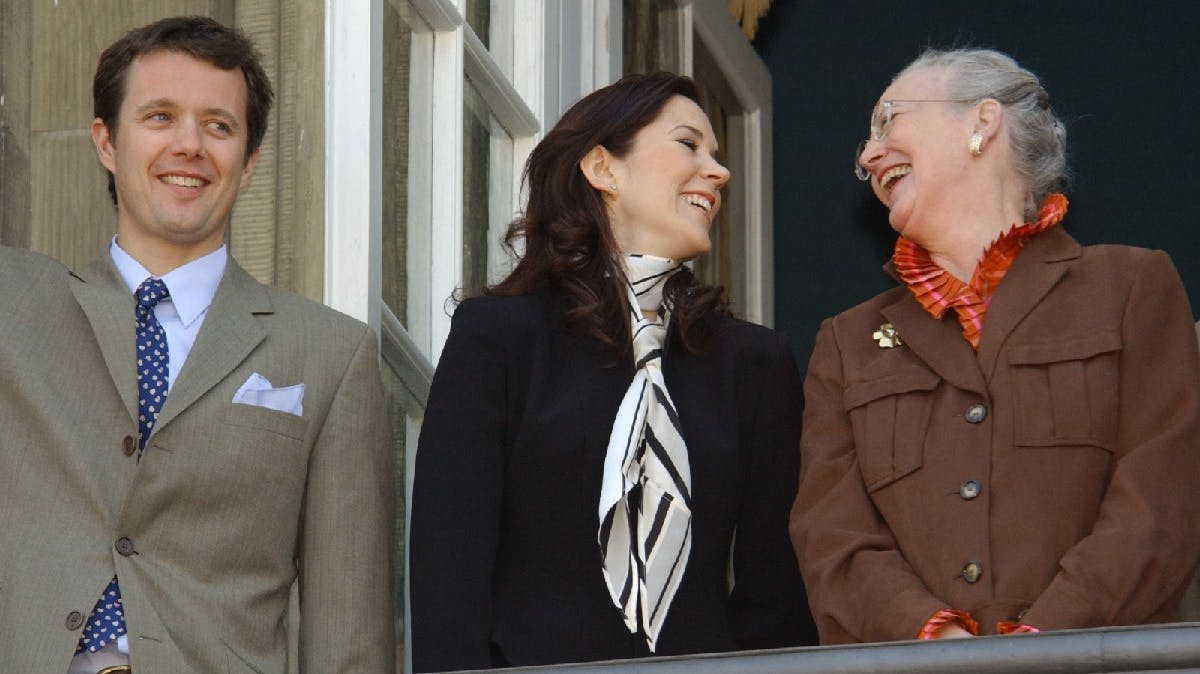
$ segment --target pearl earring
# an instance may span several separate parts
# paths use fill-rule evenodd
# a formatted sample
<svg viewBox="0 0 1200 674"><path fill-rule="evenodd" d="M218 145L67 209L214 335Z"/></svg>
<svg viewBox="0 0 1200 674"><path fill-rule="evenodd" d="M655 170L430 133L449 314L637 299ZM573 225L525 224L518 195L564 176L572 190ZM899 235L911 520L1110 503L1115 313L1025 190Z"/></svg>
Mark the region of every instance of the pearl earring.
<svg viewBox="0 0 1200 674"><path fill-rule="evenodd" d="M983 138L980 133L976 132L969 139L967 145L969 152L972 156L977 157L982 154L982 146Z"/></svg>
<svg viewBox="0 0 1200 674"><path fill-rule="evenodd" d="M610 183L609 187L611 191L615 193L618 189L616 184L614 183Z"/></svg>

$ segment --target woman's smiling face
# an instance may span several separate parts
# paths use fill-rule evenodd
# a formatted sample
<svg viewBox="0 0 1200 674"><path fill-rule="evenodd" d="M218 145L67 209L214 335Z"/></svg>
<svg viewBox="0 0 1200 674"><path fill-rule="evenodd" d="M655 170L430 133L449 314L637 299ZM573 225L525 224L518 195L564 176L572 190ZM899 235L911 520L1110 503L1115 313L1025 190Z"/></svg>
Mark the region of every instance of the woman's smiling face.
<svg viewBox="0 0 1200 674"><path fill-rule="evenodd" d="M922 69L907 74L896 80L882 95L872 118L881 123L882 140L869 140L859 158L860 163L870 174L870 182L875 195L889 210L889 222L897 232L919 243L923 237L918 226L925 221L924 215L936 212L951 201L966 196L956 189L971 158L966 146L967 140L973 132L971 108L958 103L945 101L946 72L934 69ZM885 104L891 107L890 117L879 112Z"/></svg>
<svg viewBox="0 0 1200 674"><path fill-rule="evenodd" d="M610 221L614 237L622 252L648 254L686 261L708 251L711 246L709 230L721 203L720 189L728 182L730 172L716 160L717 145L709 119L696 103L684 96L675 96L668 101L658 116L635 135L631 150L623 157L613 157L610 166L616 191L609 200Z"/></svg>

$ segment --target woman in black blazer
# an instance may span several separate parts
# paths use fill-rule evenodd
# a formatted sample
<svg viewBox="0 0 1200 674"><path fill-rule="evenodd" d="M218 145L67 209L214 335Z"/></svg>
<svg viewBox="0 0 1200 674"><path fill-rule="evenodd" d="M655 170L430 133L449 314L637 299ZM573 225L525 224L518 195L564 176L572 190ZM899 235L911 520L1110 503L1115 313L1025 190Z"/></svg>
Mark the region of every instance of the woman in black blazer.
<svg viewBox="0 0 1200 674"><path fill-rule="evenodd" d="M669 73L629 76L578 101L536 147L527 162L528 206L506 237L525 249L510 277L459 305L434 379L417 452L410 547L413 660L416 672L768 648L813 643L816 637L787 533L787 518L797 479L800 388L794 358L780 334L730 317L721 288L702 286L681 262L709 250L708 232L729 173L716 159L713 133L693 81Z"/></svg>

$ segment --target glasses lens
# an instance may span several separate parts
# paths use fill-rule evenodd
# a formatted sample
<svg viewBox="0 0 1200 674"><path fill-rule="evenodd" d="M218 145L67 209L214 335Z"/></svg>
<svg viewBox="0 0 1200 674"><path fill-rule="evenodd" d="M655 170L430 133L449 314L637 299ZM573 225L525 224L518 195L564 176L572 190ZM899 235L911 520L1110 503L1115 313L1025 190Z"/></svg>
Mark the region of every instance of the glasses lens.
<svg viewBox="0 0 1200 674"><path fill-rule="evenodd" d="M893 108L891 100L881 102L874 112L872 119L871 138L878 141L882 141L886 138L892 117Z"/></svg>
<svg viewBox="0 0 1200 674"><path fill-rule="evenodd" d="M857 178L861 181L867 181L870 176L869 172L861 165L861 157L868 142L867 140L863 140L858 143L855 153L854 160L854 172Z"/></svg>

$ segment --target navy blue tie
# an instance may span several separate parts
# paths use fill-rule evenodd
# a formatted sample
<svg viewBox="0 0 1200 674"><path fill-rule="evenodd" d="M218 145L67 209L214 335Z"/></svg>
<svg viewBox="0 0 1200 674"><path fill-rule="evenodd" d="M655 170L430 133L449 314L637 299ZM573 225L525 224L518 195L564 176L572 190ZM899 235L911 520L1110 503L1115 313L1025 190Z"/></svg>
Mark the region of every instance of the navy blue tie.
<svg viewBox="0 0 1200 674"><path fill-rule="evenodd" d="M138 447L139 457L153 429L157 415L167 395L168 381L168 345L165 333L153 310L159 301L170 297L169 291L161 279L151 277L145 280L136 290L136 335L138 386Z"/></svg>
<svg viewBox="0 0 1200 674"><path fill-rule="evenodd" d="M138 386L138 459L152 431L156 418L166 397L168 384L168 346L165 333L153 310L158 301L170 297L169 291L161 279L150 277L137 288L135 314ZM117 578L113 577L93 609L76 652L84 650L95 652L113 640L127 633Z"/></svg>

